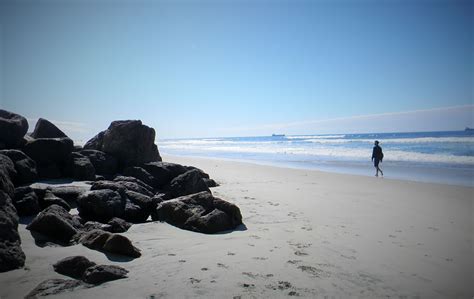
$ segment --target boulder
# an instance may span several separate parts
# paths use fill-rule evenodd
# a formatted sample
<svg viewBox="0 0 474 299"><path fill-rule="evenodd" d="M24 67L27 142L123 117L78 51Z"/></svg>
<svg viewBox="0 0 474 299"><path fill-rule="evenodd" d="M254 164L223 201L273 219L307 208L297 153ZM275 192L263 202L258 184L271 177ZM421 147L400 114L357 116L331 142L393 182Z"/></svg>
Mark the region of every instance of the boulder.
<svg viewBox="0 0 474 299"><path fill-rule="evenodd" d="M80 186L76 185L71 185L69 186L52 186L51 188L51 192L56 196L64 200L72 207L76 207L77 205L77 200L80 195L85 192L89 191L90 187L89 185Z"/></svg>
<svg viewBox="0 0 474 299"><path fill-rule="evenodd" d="M60 138L67 137L65 133L52 123L45 119L41 118L39 118L35 126L33 133L31 133L31 137L36 138L34 139L43 138Z"/></svg>
<svg viewBox="0 0 474 299"><path fill-rule="evenodd" d="M31 231L35 231L53 239L64 242L69 242L74 235L78 232L77 223L73 219L73 218L63 207L54 204L48 207L39 213L26 228Z"/></svg>
<svg viewBox="0 0 474 299"><path fill-rule="evenodd" d="M105 251L116 254L137 258L141 256L140 250L134 246L130 240L124 236L117 234L112 234L106 241L102 249Z"/></svg>
<svg viewBox="0 0 474 299"><path fill-rule="evenodd" d="M149 190L140 184L130 181L117 181L113 180L115 181L98 181L94 182L91 186L91 190L100 190L107 189L114 190L121 193L122 194L127 190L134 191L147 196L153 196L153 192Z"/></svg>
<svg viewBox="0 0 474 299"><path fill-rule="evenodd" d="M54 195L54 194L50 189L46 189L45 193L41 200L39 200L40 206L43 210L44 209L52 205L58 205L65 209L68 213L71 209L71 206L64 200Z"/></svg>
<svg viewBox="0 0 474 299"><path fill-rule="evenodd" d="M65 174L71 177L75 180L83 181L87 180L91 181L95 180L95 169L89 158L79 153L73 152L68 159L65 169Z"/></svg>
<svg viewBox="0 0 474 299"><path fill-rule="evenodd" d="M210 191L203 179L199 170L195 169L186 172L176 177L172 180L167 188L169 192L173 197L177 197L200 192L205 191L210 192Z"/></svg>
<svg viewBox="0 0 474 299"><path fill-rule="evenodd" d="M118 171L118 163L116 158L112 156L101 151L97 150L87 149L89 150L81 150L80 153L85 156L89 158L90 161L93 165L96 171L96 174L103 175L115 175Z"/></svg>
<svg viewBox="0 0 474 299"><path fill-rule="evenodd" d="M39 176L43 178L57 178L61 177L61 169L64 167L67 160L73 149L73 141L68 138L43 138L39 139L35 139L26 143L23 149L24 152L36 162Z"/></svg>
<svg viewBox="0 0 474 299"><path fill-rule="evenodd" d="M83 280L84 282L97 285L105 282L119 279L126 278L128 271L122 267L111 265L98 265L87 268L83 276Z"/></svg>
<svg viewBox="0 0 474 299"><path fill-rule="evenodd" d="M102 151L116 157L119 163L119 168L122 169L128 166L134 166L153 161L162 161L155 143L155 133L154 129L144 125L140 120L123 120L112 122L107 130L98 134L84 145L84 149L93 149Z"/></svg>
<svg viewBox="0 0 474 299"><path fill-rule="evenodd" d="M101 190L94 190L86 192L78 198L78 210L81 217L87 220L94 220L102 222L106 222L115 217L121 217L124 212L126 200L120 193L109 189L105 189Z"/></svg>
<svg viewBox="0 0 474 299"><path fill-rule="evenodd" d="M15 169L17 173L16 177L14 178L14 182L19 185L33 182L33 181L37 180L38 176L36 165L35 161L30 158L26 154L19 150L9 149L11 150L4 150L0 151L0 154L7 156L11 159L14 164Z"/></svg>
<svg viewBox="0 0 474 299"><path fill-rule="evenodd" d="M31 299L45 296L56 295L66 292L68 292L79 289L91 287L92 286L85 283L80 280L75 280L67 279L69 280L59 279L49 279L42 282L29 293L25 297L25 299Z"/></svg>
<svg viewBox="0 0 474 299"><path fill-rule="evenodd" d="M96 229L85 233L80 237L79 242L83 245L91 249L110 253L123 255L136 258L141 256L140 250L133 246L132 242L124 236L117 234L115 234L98 229Z"/></svg>
<svg viewBox="0 0 474 299"><path fill-rule="evenodd" d="M235 229L238 225L242 224L242 217L239 208L233 204L212 196L211 192L201 192L195 194L184 196L163 202L159 204L157 210L152 215L153 220L165 221L171 224L184 229L205 233L215 233L228 230Z"/></svg>
<svg viewBox="0 0 474 299"><path fill-rule="evenodd" d="M4 155L0 154L0 190L2 190L6 193L7 193L10 198L14 197L14 185L12 182L12 177L16 177L16 171L13 164L12 160L8 157Z"/></svg>
<svg viewBox="0 0 474 299"><path fill-rule="evenodd" d="M208 178L203 178L203 180L207 186L207 187L211 188L214 187L218 187L219 185L215 180Z"/></svg>
<svg viewBox="0 0 474 299"><path fill-rule="evenodd" d="M150 162L142 165L142 169L143 168L154 177L156 183L158 188L164 187L164 186L170 184L171 180L180 175L184 173L189 170L184 166L179 164L163 162Z"/></svg>
<svg viewBox="0 0 474 299"><path fill-rule="evenodd" d="M115 182L130 182L135 184L130 184L128 185L132 187L130 188L137 190L135 191L144 194L152 194L155 192L154 188L140 180L134 177L122 176L117 176L112 180ZM138 184L142 188L138 188L133 185ZM143 188L147 190L145 191L141 190Z"/></svg>
<svg viewBox="0 0 474 299"><path fill-rule="evenodd" d="M132 223L145 223L148 218L151 212L148 212L144 210L139 206L127 199L123 216L121 217L125 220Z"/></svg>
<svg viewBox="0 0 474 299"><path fill-rule="evenodd" d="M38 198L36 194L32 188L28 186L23 187L19 187L15 189L15 194L13 200L13 204L15 207L19 216L33 216L39 213L40 209Z"/></svg>
<svg viewBox="0 0 474 299"><path fill-rule="evenodd" d="M132 166L134 167L129 167L125 168L123 172L124 176L133 177L138 179L143 182L149 186L156 187L156 183L154 177L144 169L140 167Z"/></svg>
<svg viewBox="0 0 474 299"><path fill-rule="evenodd" d="M126 191L127 200L123 217L123 219L133 223L142 223L146 221L150 215L156 208L157 202L151 198L145 195L132 191Z"/></svg>
<svg viewBox="0 0 474 299"><path fill-rule="evenodd" d="M80 243L85 246L91 249L96 250L102 250L105 243L112 234L109 232L104 231L99 229L95 229L85 233L80 237L79 242Z"/></svg>
<svg viewBox="0 0 474 299"><path fill-rule="evenodd" d="M131 226L132 225L128 222L120 218L114 217L107 223L110 227L110 229L109 231L113 233L119 233L126 232Z"/></svg>
<svg viewBox="0 0 474 299"><path fill-rule="evenodd" d="M21 248L21 241L18 232L18 216L15 207L14 207L10 198L6 193L0 190L0 272L4 272L23 267L25 262L25 255Z"/></svg>
<svg viewBox="0 0 474 299"><path fill-rule="evenodd" d="M89 261L86 257L82 256L71 256L63 259L53 264L54 271L61 274L77 279L82 279L83 275L87 268L91 267L96 265L96 263Z"/></svg>
<svg viewBox="0 0 474 299"><path fill-rule="evenodd" d="M5 148L14 148L20 145L28 129L28 123L25 117L2 109L0 109L0 143L4 144Z"/></svg>

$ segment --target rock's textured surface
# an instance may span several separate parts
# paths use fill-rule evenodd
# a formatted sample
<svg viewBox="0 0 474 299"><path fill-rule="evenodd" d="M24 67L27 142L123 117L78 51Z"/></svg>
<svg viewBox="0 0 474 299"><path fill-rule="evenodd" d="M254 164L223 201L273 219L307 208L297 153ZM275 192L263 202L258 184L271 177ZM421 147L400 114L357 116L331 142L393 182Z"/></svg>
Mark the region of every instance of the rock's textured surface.
<svg viewBox="0 0 474 299"><path fill-rule="evenodd" d="M89 149L87 150L81 150L80 153L85 156L89 158L90 161L93 165L96 171L96 174L101 175L113 175L117 173L118 169L118 163L116 158L112 156L101 151Z"/></svg>
<svg viewBox="0 0 474 299"><path fill-rule="evenodd" d="M111 265L98 265L90 267L86 270L83 276L83 280L87 283L94 284L100 284L104 282L115 280L128 277L127 276L128 271L122 267Z"/></svg>
<svg viewBox="0 0 474 299"><path fill-rule="evenodd" d="M242 218L239 207L233 204L212 196L210 192L201 192L195 194L184 196L163 202L158 205L156 212L152 214L153 220L165 221L169 223L184 229L205 233L215 233L228 230L235 229L238 225L242 224Z"/></svg>
<svg viewBox="0 0 474 299"><path fill-rule="evenodd" d="M41 118L39 118L35 126L35 128L31 136L32 137L36 139L41 138L60 138L67 137L65 133L62 131L55 125L49 121L45 119Z"/></svg>
<svg viewBox="0 0 474 299"><path fill-rule="evenodd" d="M38 232L55 240L65 242L69 242L74 235L78 232L77 222L75 222L72 216L62 207L58 205L54 204L45 209L36 216L32 221L26 228L32 231Z"/></svg>
<svg viewBox="0 0 474 299"><path fill-rule="evenodd" d="M185 195L192 194L204 191L210 192L210 191L203 179L200 171L196 169L193 169L182 174L176 177L171 181L169 185L168 190L173 197L177 197Z"/></svg>
<svg viewBox="0 0 474 299"><path fill-rule="evenodd" d="M33 216L39 213L40 209L38 198L36 194L32 188L28 186L23 187L19 187L15 189L15 195L13 199L13 203L16 209L19 216Z"/></svg>
<svg viewBox="0 0 474 299"><path fill-rule="evenodd" d="M73 280L67 279L69 280L59 279L49 279L42 282L29 293L24 297L27 299L31 299L41 297L45 297L47 296L60 294L66 292L71 291L82 288L87 288L92 286L85 283L80 280Z"/></svg>
<svg viewBox="0 0 474 299"><path fill-rule="evenodd" d="M91 267L96 265L96 263L89 261L86 257L82 256L71 256L63 259L53 264L54 271L60 274L62 274L73 278L80 279L84 276L83 275L87 268Z"/></svg>
<svg viewBox="0 0 474 299"><path fill-rule="evenodd" d="M159 188L163 187L169 184L171 180L180 175L184 173L189 170L184 166L179 164L164 162L150 162L142 165L142 167L155 178L156 183Z"/></svg>
<svg viewBox="0 0 474 299"><path fill-rule="evenodd" d="M18 216L10 198L6 193L0 190L0 272L4 272L23 267L25 260L25 255L22 250L20 237L17 230L18 228Z"/></svg>
<svg viewBox="0 0 474 299"><path fill-rule="evenodd" d="M81 195L78 199L78 207L79 215L84 219L89 220L93 220L105 223L114 217L121 217L124 212L126 200L119 192L108 189L103 189L101 190L95 190L89 191Z"/></svg>
<svg viewBox="0 0 474 299"><path fill-rule="evenodd" d="M10 158L14 164L15 169L17 173L16 177L12 179L14 179L15 184L23 184L30 183L38 179L38 175L35 161L30 158L26 154L19 150L9 149L11 150L1 150L0 153Z"/></svg>
<svg viewBox="0 0 474 299"><path fill-rule="evenodd" d="M28 129L28 123L25 117L2 109L0 109L0 142L4 144L6 148L14 148L20 145Z"/></svg>
<svg viewBox="0 0 474 299"><path fill-rule="evenodd" d="M135 166L143 163L161 160L155 141L155 133L154 129L146 126L139 120L123 120L121 121L115 121L111 123L108 129L100 133L90 140L84 145L84 149L92 149L102 151L116 157L119 163L119 168L124 168L128 166Z"/></svg>

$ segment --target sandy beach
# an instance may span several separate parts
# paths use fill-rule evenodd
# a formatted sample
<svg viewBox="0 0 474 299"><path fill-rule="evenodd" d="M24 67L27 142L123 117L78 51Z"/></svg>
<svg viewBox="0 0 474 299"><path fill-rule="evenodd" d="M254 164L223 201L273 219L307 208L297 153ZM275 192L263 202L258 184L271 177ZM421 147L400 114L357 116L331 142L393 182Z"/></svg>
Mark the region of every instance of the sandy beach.
<svg viewBox="0 0 474 299"><path fill-rule="evenodd" d="M310 298L349 298L379 298L383 297L412 298L472 298L474 294L474 188L319 172L320 171L290 169L219 160L163 156L164 161L196 166L208 172L221 186L212 189L214 195L236 204L240 207L245 227L228 233L208 235L182 230L166 223L152 222L135 225L125 233L142 252L142 257L132 260L110 260L101 252L90 250L81 245L66 247L38 247L23 222L19 228L26 259L25 268L0 274L0 298L21 298L43 280L51 278L68 278L53 271L52 264L67 256L82 255L98 263L119 265L129 270L128 278L110 282L88 289L81 289L50 297L87 298L274 298L294 296Z"/></svg>

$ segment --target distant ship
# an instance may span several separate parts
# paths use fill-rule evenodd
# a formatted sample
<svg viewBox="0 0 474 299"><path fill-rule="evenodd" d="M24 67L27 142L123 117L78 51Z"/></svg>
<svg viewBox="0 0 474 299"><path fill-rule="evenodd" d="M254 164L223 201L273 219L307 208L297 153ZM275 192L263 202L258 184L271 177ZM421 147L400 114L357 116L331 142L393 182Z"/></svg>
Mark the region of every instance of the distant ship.
<svg viewBox="0 0 474 299"><path fill-rule="evenodd" d="M474 128L472 128L466 127L465 130L467 132L474 132Z"/></svg>
<svg viewBox="0 0 474 299"><path fill-rule="evenodd" d="M272 134L272 137L285 137L285 134Z"/></svg>

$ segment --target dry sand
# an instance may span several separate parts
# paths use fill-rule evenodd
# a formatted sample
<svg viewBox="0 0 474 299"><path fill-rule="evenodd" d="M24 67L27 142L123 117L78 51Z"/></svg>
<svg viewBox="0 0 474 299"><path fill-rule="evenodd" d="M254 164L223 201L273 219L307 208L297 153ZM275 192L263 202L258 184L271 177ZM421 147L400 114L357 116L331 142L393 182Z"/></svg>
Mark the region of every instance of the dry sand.
<svg viewBox="0 0 474 299"><path fill-rule="evenodd" d="M19 228L27 258L25 268L0 274L0 298L21 298L44 279L65 277L54 272L51 265L62 258L73 255L83 255L98 263L117 264L129 270L129 278L106 283L97 287L64 293L58 297L80 298L276 298L292 296L325 298L377 298L389 296L413 298L472 298L474 294L474 225L473 188L327 173L309 170L297 170L217 160L166 156L164 160L201 167L222 185L213 189L213 194L236 204L241 208L246 229L215 235L207 235L181 230L165 223L150 223L135 225L125 234L142 250L142 257L131 261L110 260L102 253L90 250L80 245L69 247L37 247L23 223Z"/></svg>

